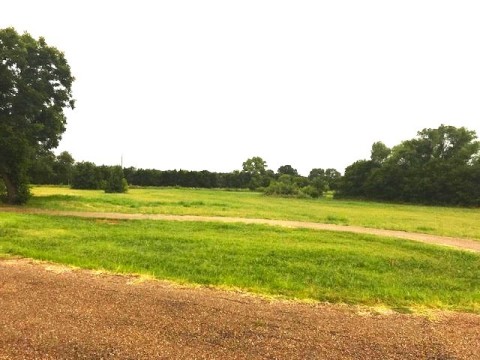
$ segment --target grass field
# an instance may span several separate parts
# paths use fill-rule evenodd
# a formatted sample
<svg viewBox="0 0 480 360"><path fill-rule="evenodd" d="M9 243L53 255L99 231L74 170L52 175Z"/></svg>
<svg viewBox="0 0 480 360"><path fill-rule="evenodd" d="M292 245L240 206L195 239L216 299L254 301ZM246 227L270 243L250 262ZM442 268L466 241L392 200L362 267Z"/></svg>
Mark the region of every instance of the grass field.
<svg viewBox="0 0 480 360"><path fill-rule="evenodd" d="M380 305L398 309L438 308L480 313L480 255L408 241L366 235L274 227L258 225L136 220L100 220L0 212L0 256L16 255L93 269L101 269L115 272L143 274L176 282L234 288L266 295L373 306ZM153 213L297 220L355 225L480 239L480 210L455 208L397 205L356 201L292 199L266 197L254 192L165 188L132 189L126 194L106 194L101 191L83 191L60 187L35 187L30 207L45 209L129 213Z"/></svg>
<svg viewBox="0 0 480 360"><path fill-rule="evenodd" d="M245 191L241 192L216 190L195 189L157 188L132 189L126 194L106 194L102 191L73 190L60 187L33 187L35 196L28 206L48 209L132 213L162 213L166 214L220 216L307 221L361 226L386 229L399 230L468 238L480 240L480 209L473 209L407 205L327 199L291 199L267 197L259 193Z"/></svg>
<svg viewBox="0 0 480 360"><path fill-rule="evenodd" d="M291 298L370 305L381 305L406 310L424 307L468 311L480 313L480 255L417 243L371 236L308 230L297 230L257 225L227 224L136 220L113 221L7 213L0 213L0 254L16 255L93 269L103 269L116 272L144 274L173 281L241 289L256 293Z"/></svg>

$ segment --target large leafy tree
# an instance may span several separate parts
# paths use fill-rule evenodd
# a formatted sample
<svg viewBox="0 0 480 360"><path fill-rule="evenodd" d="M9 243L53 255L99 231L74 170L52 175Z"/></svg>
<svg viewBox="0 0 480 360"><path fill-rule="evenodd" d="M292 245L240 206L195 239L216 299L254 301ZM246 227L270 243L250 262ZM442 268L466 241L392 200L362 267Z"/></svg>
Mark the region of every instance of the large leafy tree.
<svg viewBox="0 0 480 360"><path fill-rule="evenodd" d="M6 189L3 200L12 204L20 204L26 202L29 195L27 173L30 161L40 152L44 152L57 146L62 134L65 130L66 120L64 109L74 107L71 91L72 84L74 80L64 54L55 48L47 45L44 38L34 39L29 33L19 34L12 28L0 29L0 177L3 181Z"/></svg>
<svg viewBox="0 0 480 360"><path fill-rule="evenodd" d="M339 195L393 201L433 204L480 205L480 143L477 139L475 132L462 127L458 128L452 126L442 125L435 129L425 129L419 132L415 138L404 141L390 150L381 143L373 143L371 160L364 160L358 161L346 168L345 173L340 185Z"/></svg>
<svg viewBox="0 0 480 360"><path fill-rule="evenodd" d="M475 194L478 190L478 181L476 186L470 181L474 168L474 162L479 153L480 146L475 133L463 127L457 128L452 126L443 125L435 129L425 129L419 132L416 138L405 141L392 149L392 153L381 172L389 176L395 170L395 181L399 184L401 200L428 203L451 204L479 204ZM382 184L390 183L382 178Z"/></svg>
<svg viewBox="0 0 480 360"><path fill-rule="evenodd" d="M248 186L252 190L256 189L260 187L265 187L269 185L270 181L269 171L267 169L267 163L260 157L256 156L246 160L242 165L242 172L250 176L250 180Z"/></svg>
<svg viewBox="0 0 480 360"><path fill-rule="evenodd" d="M325 176L328 186L329 190L336 190L338 189L338 185L341 178L341 176L340 172L335 169L331 168L327 168L325 171Z"/></svg>

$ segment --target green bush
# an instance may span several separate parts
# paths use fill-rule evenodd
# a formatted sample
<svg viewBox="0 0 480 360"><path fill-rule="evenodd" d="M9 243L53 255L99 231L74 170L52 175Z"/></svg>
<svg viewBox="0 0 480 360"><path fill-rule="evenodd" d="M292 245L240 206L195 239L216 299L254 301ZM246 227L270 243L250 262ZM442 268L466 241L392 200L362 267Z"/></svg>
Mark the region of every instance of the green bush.
<svg viewBox="0 0 480 360"><path fill-rule="evenodd" d="M264 192L266 195L289 196L296 196L300 194L300 190L298 186L295 181L295 177L287 174L283 174L285 175L281 175L277 181L272 181L269 186L265 188Z"/></svg>
<svg viewBox="0 0 480 360"><path fill-rule="evenodd" d="M317 198L321 197L323 194L323 192L316 187L311 185L307 185L309 186L306 186L301 189L301 193L305 195L306 197Z"/></svg>
<svg viewBox="0 0 480 360"><path fill-rule="evenodd" d="M307 178L299 176L295 176L286 174L282 174L276 181L272 181L268 187L264 189L265 195L303 198L317 198L323 196L324 186L324 181L318 184L315 180L311 181Z"/></svg>
<svg viewBox="0 0 480 360"><path fill-rule="evenodd" d="M127 181L124 177L123 169L119 166L115 166L110 168L110 172L109 176L106 181L105 188L104 188L106 193L124 193L128 191L128 185Z"/></svg>

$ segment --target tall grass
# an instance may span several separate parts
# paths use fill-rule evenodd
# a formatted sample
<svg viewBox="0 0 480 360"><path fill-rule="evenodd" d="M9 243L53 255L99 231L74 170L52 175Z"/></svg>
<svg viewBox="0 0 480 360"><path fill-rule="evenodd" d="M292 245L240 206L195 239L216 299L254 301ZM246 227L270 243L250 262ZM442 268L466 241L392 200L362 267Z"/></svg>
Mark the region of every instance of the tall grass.
<svg viewBox="0 0 480 360"><path fill-rule="evenodd" d="M93 269L102 269L124 273L138 273L179 282L237 288L256 293L292 298L371 305L385 305L396 308L426 307L480 312L480 255L436 247L412 242L372 236L297 229L289 229L257 225L150 221L114 221L18 214L0 213L0 253L28 257Z"/></svg>

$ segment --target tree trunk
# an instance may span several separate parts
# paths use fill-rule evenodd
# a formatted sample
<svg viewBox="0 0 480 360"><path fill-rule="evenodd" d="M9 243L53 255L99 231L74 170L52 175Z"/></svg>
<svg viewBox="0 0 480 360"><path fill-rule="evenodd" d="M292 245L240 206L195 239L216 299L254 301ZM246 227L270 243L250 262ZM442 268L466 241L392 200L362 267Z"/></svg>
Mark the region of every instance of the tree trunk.
<svg viewBox="0 0 480 360"><path fill-rule="evenodd" d="M17 188L7 175L3 174L2 177L7 190L7 203L10 204L16 204L18 190Z"/></svg>

